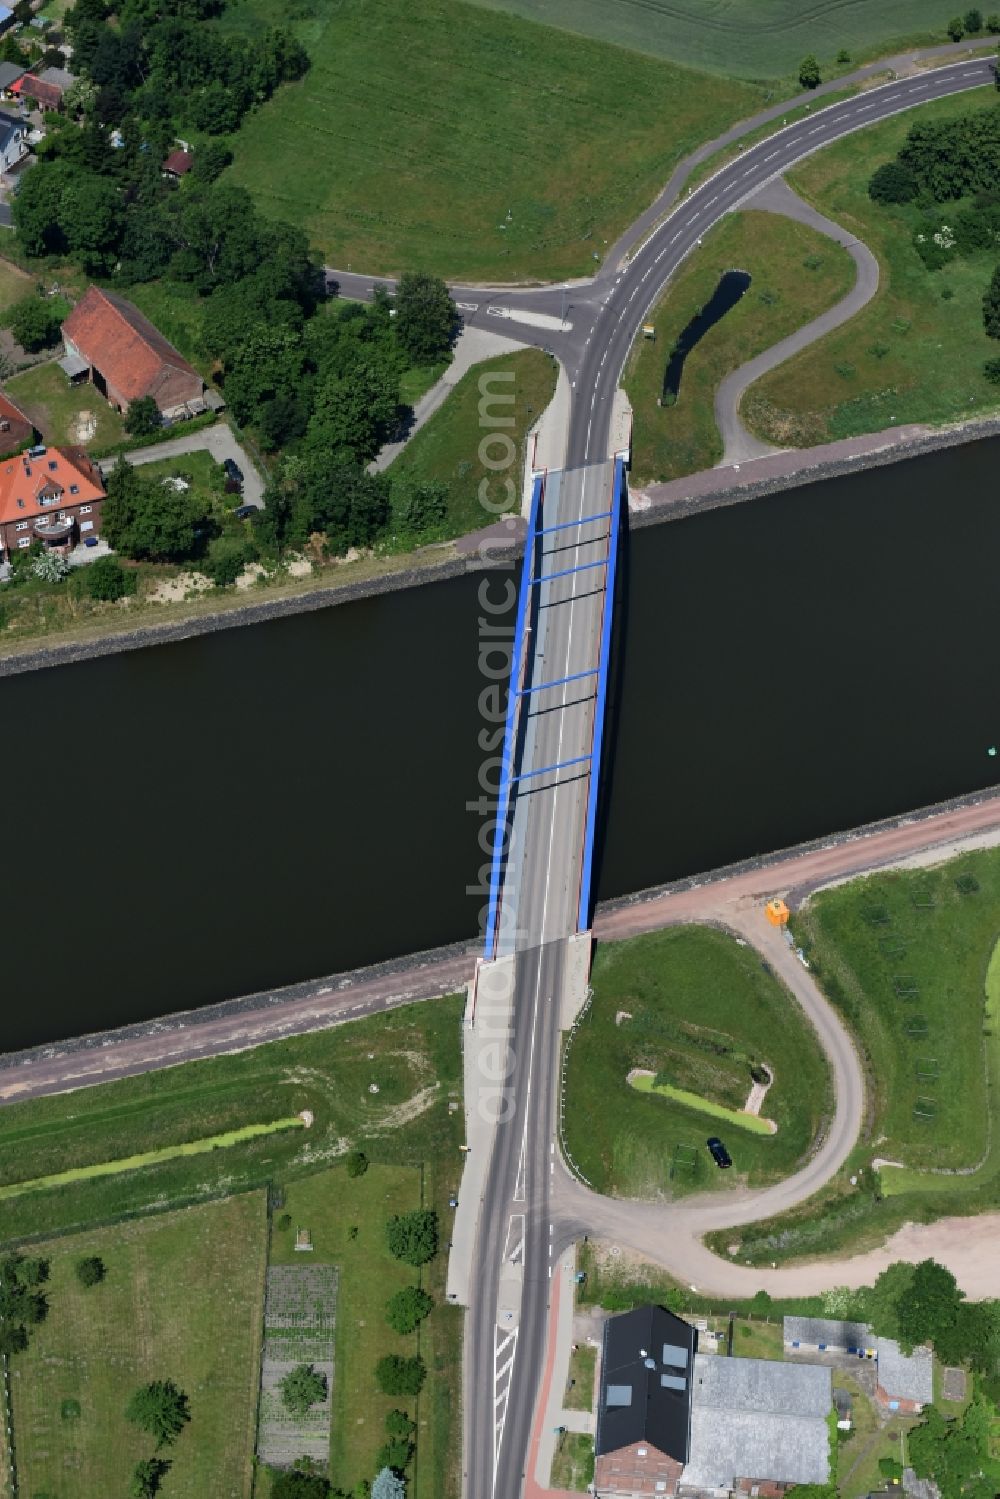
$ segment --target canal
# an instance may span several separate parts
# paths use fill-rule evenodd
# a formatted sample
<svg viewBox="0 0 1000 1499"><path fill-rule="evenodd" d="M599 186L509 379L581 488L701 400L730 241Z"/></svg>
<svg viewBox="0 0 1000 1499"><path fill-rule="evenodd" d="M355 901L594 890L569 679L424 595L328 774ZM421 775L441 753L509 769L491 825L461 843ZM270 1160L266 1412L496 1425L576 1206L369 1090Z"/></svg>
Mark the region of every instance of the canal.
<svg viewBox="0 0 1000 1499"><path fill-rule="evenodd" d="M464 893L480 868L480 729L480 577L474 576L278 621L0 681L7 790L2 830L5 905L0 1050L137 1020L473 936L482 897ZM992 617L1000 528L998 439L635 532L628 545L621 681L599 894L607 898L992 784L1000 772L986 748L1000 741L1000 634Z"/></svg>

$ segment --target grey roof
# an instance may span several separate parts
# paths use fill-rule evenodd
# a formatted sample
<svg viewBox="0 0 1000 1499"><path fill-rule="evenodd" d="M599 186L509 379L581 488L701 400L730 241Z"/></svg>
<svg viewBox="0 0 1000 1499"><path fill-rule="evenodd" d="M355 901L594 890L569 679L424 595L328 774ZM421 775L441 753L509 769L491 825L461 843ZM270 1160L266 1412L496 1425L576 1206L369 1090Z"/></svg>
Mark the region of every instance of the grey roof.
<svg viewBox="0 0 1000 1499"><path fill-rule="evenodd" d="M832 1406L832 1373L826 1366L700 1354L696 1355L691 1434L691 1456L680 1481L686 1487L730 1489L738 1478L775 1482L825 1484L829 1478L829 1433L827 1418Z"/></svg>
<svg viewBox="0 0 1000 1499"><path fill-rule="evenodd" d="M933 1399L933 1351L927 1346L917 1346L909 1356L904 1354L895 1339L877 1338L876 1343L878 1366L878 1383L890 1399L904 1399L929 1404Z"/></svg>
<svg viewBox="0 0 1000 1499"><path fill-rule="evenodd" d="M872 1337L868 1325L864 1323L821 1318L785 1316L783 1335L785 1343L797 1342L817 1345L822 1344L837 1348L859 1348L872 1345Z"/></svg>
<svg viewBox="0 0 1000 1499"><path fill-rule="evenodd" d="M11 140L19 136L27 135L28 128L26 124L20 117L12 116L0 110L0 149L5 149Z"/></svg>
<svg viewBox="0 0 1000 1499"><path fill-rule="evenodd" d="M36 75L40 81L53 84L64 90L68 89L76 80L76 76L62 68L54 67L47 67Z"/></svg>
<svg viewBox="0 0 1000 1499"><path fill-rule="evenodd" d="M74 378L90 368L88 361L77 354L69 354L59 360L59 366L70 379Z"/></svg>
<svg viewBox="0 0 1000 1499"><path fill-rule="evenodd" d="M682 1464L687 1460L689 1449L691 1382L696 1336L694 1327L662 1308L647 1305L608 1319L605 1323L601 1364L601 1382L595 1440L595 1451L599 1456L644 1441Z"/></svg>
<svg viewBox="0 0 1000 1499"><path fill-rule="evenodd" d="M26 67L3 60L0 64L0 89L6 89L26 72Z"/></svg>

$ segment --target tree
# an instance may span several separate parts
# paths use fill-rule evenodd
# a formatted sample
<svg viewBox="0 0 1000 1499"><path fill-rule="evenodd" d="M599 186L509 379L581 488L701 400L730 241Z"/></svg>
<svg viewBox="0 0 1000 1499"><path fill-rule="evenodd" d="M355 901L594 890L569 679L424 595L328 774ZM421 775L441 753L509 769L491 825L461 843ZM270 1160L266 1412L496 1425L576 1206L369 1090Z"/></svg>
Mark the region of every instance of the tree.
<svg viewBox="0 0 1000 1499"><path fill-rule="evenodd" d="M380 1359L376 1366L376 1381L381 1391L386 1395L397 1396L405 1395L412 1396L419 1394L426 1377L426 1367L423 1360L419 1355L411 1357L403 1357L399 1355L387 1355Z"/></svg>
<svg viewBox="0 0 1000 1499"><path fill-rule="evenodd" d="M428 1209L417 1209L403 1215L395 1215L388 1221L386 1229L388 1246L394 1257L415 1266L426 1264L436 1254L438 1246L438 1222L436 1212Z"/></svg>
<svg viewBox="0 0 1000 1499"><path fill-rule="evenodd" d="M984 327L989 337L1000 338L1000 265L995 269L988 288L983 297L983 311Z"/></svg>
<svg viewBox="0 0 1000 1499"><path fill-rule="evenodd" d="M102 1259L98 1256L88 1256L77 1261L75 1268L77 1278L81 1285L87 1288L100 1284L106 1277L106 1268ZM114 561L110 558L106 558L102 561Z"/></svg>
<svg viewBox="0 0 1000 1499"><path fill-rule="evenodd" d="M157 1449L173 1443L190 1419L187 1395L179 1389L171 1379L152 1382L136 1391L125 1409L126 1419L156 1438Z"/></svg>
<svg viewBox="0 0 1000 1499"><path fill-rule="evenodd" d="M144 1459L135 1465L130 1482L129 1493L132 1499L153 1499L159 1493L162 1481L171 1466L168 1460L157 1458Z"/></svg>
<svg viewBox="0 0 1000 1499"><path fill-rule="evenodd" d="M406 273L399 281L395 301L395 336L399 346L413 365L429 364L444 358L448 352L456 322L457 309L442 279L422 273Z"/></svg>
<svg viewBox="0 0 1000 1499"><path fill-rule="evenodd" d="M212 540L205 555L199 562L199 568L218 587L232 586L242 574L248 560L255 560L257 547L247 545L245 540L237 536L224 535Z"/></svg>
<svg viewBox="0 0 1000 1499"><path fill-rule="evenodd" d="M111 470L106 486L107 492L102 515L103 534L114 549L133 559L179 561L193 556L205 526L204 507L188 492L181 493L139 476L131 465L121 458Z"/></svg>
<svg viewBox="0 0 1000 1499"><path fill-rule="evenodd" d="M148 395L137 398L130 402L124 421L125 430L132 436L148 436L160 430L162 423L160 412L153 397Z"/></svg>
<svg viewBox="0 0 1000 1499"><path fill-rule="evenodd" d="M405 1483L390 1467L384 1467L377 1475L372 1485L371 1494L371 1499L405 1499Z"/></svg>
<svg viewBox="0 0 1000 1499"><path fill-rule="evenodd" d="M954 16L948 24L947 29L947 33L949 37L953 42L957 42L961 40L965 33L964 19L960 16Z"/></svg>
<svg viewBox="0 0 1000 1499"><path fill-rule="evenodd" d="M40 296L32 295L20 300L8 309L6 320L16 341L28 352L35 352L58 343L60 338L61 317L59 308Z"/></svg>
<svg viewBox="0 0 1000 1499"><path fill-rule="evenodd" d="M912 201L918 190L918 184L914 172L896 160L892 160L878 167L869 180L868 192L872 201L880 203L904 203Z"/></svg>
<svg viewBox="0 0 1000 1499"><path fill-rule="evenodd" d="M43 549L33 562L31 568L32 575L40 580L51 583L57 583L63 580L69 573L69 565L64 556L58 551Z"/></svg>
<svg viewBox="0 0 1000 1499"><path fill-rule="evenodd" d="M211 140L202 144L194 155L191 168L191 177L194 182L212 183L220 176L222 172L233 160L233 154L229 147L217 140Z"/></svg>
<svg viewBox="0 0 1000 1499"><path fill-rule="evenodd" d="M26 1349L28 1345L28 1336L26 1328L22 1325L13 1325L0 1318L0 1353L9 1357Z"/></svg>
<svg viewBox="0 0 1000 1499"><path fill-rule="evenodd" d="M104 556L97 559L83 570L83 584L88 595L95 600L106 601L116 601L121 598L134 593L138 585L138 574L133 570L124 568L116 557Z"/></svg>
<svg viewBox="0 0 1000 1499"><path fill-rule="evenodd" d="M306 444L327 454L347 451L361 465L372 460L397 427L399 403L399 376L395 361L371 345L347 374L332 373L320 382L316 391L313 414L307 426Z"/></svg>
<svg viewBox="0 0 1000 1499"><path fill-rule="evenodd" d="M965 14L963 19L965 31L970 35L977 34L983 30L983 18L981 10L977 8L970 8Z"/></svg>
<svg viewBox="0 0 1000 1499"><path fill-rule="evenodd" d="M347 1174L349 1178L355 1179L360 1177L367 1171L369 1163L367 1156L361 1150L354 1150L347 1155L346 1162Z"/></svg>
<svg viewBox="0 0 1000 1499"><path fill-rule="evenodd" d="M390 1297L386 1305L386 1319L390 1327L401 1335L406 1335L414 1331L429 1314L433 1307L433 1301L428 1293L416 1286L410 1286L402 1289Z"/></svg>
<svg viewBox="0 0 1000 1499"><path fill-rule="evenodd" d="M988 32L995 35L1000 33L1000 13L991 13L987 15L985 24Z"/></svg>
<svg viewBox="0 0 1000 1499"><path fill-rule="evenodd" d="M821 71L816 57L811 54L804 58L800 65L798 77L801 87L805 89L815 89L821 83Z"/></svg>
<svg viewBox="0 0 1000 1499"><path fill-rule="evenodd" d="M983 371L987 380L994 384L1000 385L1000 358L996 358L988 361L984 364Z"/></svg>
<svg viewBox="0 0 1000 1499"><path fill-rule="evenodd" d="M328 1389L327 1376L309 1363L302 1363L285 1375L279 1383L282 1401L286 1409L294 1415L305 1416L312 1406L326 1401Z"/></svg>
<svg viewBox="0 0 1000 1499"><path fill-rule="evenodd" d="M271 1478L270 1499L328 1499L331 1493L331 1487L325 1476L310 1469L297 1466L293 1469L280 1471L272 1470Z"/></svg>

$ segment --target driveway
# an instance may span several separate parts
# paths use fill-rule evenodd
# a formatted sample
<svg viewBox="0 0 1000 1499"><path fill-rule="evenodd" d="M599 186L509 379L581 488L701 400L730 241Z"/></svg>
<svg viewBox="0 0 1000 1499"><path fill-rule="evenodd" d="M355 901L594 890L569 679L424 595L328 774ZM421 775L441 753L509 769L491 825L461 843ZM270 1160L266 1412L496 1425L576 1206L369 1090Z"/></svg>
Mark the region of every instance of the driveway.
<svg viewBox="0 0 1000 1499"><path fill-rule="evenodd" d="M197 451L208 451L219 464L229 457L235 461L244 474L243 502L260 508L264 507L264 482L245 449L239 444L227 423L221 422L192 433L181 435L125 454L129 463L136 466L177 457ZM118 459L104 461L100 466L105 477Z"/></svg>

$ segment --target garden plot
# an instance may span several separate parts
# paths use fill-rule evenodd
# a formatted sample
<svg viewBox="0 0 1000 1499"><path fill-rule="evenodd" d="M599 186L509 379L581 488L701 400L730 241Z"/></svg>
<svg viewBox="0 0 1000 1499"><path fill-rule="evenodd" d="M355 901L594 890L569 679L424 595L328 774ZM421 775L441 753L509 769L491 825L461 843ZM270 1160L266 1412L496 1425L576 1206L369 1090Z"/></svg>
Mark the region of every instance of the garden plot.
<svg viewBox="0 0 1000 1499"><path fill-rule="evenodd" d="M257 1453L262 1462L277 1467L289 1467L298 1457L307 1456L325 1463L328 1459L331 1424L334 1344L338 1274L333 1266L296 1266L271 1267L267 1273ZM300 1417L285 1409L279 1386L286 1375L302 1363L311 1364L327 1378L327 1398Z"/></svg>

